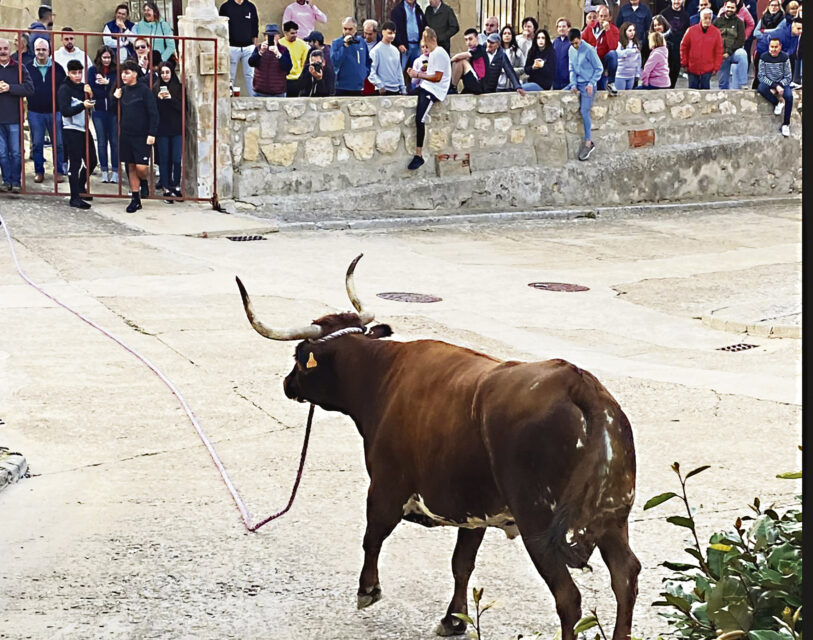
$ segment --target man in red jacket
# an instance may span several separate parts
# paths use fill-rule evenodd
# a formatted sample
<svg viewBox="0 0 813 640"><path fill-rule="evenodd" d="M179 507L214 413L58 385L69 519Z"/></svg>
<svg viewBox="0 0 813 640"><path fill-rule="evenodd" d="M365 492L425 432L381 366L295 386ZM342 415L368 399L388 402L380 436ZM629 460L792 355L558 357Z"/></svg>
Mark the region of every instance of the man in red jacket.
<svg viewBox="0 0 813 640"><path fill-rule="evenodd" d="M713 14L711 9L706 8L700 11L700 22L687 30L680 46L680 54L681 66L687 68L689 88L694 89L709 89L711 75L717 73L722 65L723 53L722 37L719 29L712 24Z"/></svg>
<svg viewBox="0 0 813 640"><path fill-rule="evenodd" d="M612 95L617 95L617 91L614 85L618 61L616 50L619 42L619 30L610 19L610 12L607 4L597 7L597 21L593 23L588 22L583 31L581 39L594 47L604 67L604 72L598 82L596 89L601 90L606 89Z"/></svg>

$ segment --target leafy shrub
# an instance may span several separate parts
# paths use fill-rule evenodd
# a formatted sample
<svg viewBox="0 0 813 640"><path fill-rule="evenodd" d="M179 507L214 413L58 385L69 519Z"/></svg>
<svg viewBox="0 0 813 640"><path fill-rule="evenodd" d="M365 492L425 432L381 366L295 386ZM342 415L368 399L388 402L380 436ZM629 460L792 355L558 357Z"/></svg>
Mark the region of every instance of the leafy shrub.
<svg viewBox="0 0 813 640"><path fill-rule="evenodd" d="M758 497L750 507L755 514L738 517L731 529L713 534L703 550L696 533L695 525L686 492L686 480L710 467L700 467L682 476L677 461L672 466L680 481L682 495L672 492L663 493L652 498L645 504L644 511L674 498L682 499L687 515L674 515L667 518L670 523L690 530L695 544L684 550L695 562L662 562L674 574L664 581L664 590L660 594L662 599L652 604L670 609L662 614L668 621L672 633L678 638L693 640L713 638L717 640L802 640L802 517L801 496L795 497L799 505L780 514L771 507L761 511ZM802 474L795 472L777 476L787 478L798 478ZM752 521L746 530L745 521Z"/></svg>

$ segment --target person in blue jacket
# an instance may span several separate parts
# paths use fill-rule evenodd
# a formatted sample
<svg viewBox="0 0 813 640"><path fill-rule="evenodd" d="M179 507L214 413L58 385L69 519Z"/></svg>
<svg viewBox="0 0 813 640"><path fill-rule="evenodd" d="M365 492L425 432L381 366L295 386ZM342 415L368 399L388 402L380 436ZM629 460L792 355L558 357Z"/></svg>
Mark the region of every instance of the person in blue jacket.
<svg viewBox="0 0 813 640"><path fill-rule="evenodd" d="M553 44L555 60L555 76L553 88L557 90L563 89L569 82L569 55L570 43L568 37L569 30L572 26L570 20L566 17L560 17L556 23L557 36L553 39Z"/></svg>
<svg viewBox="0 0 813 640"><path fill-rule="evenodd" d="M334 67L336 96L361 96L364 81L367 76L366 49L364 42L356 33L357 29L357 21L352 17L346 17L342 22L343 36L332 41L330 57Z"/></svg>
<svg viewBox="0 0 813 640"><path fill-rule="evenodd" d="M587 160L595 147L591 137L591 123L590 112L596 91L596 85L604 70L603 65L594 47L581 39L581 33L578 29L572 28L568 35L571 45L569 52L569 83L565 89L580 94L580 112L584 127L584 141L578 153L578 159L582 161Z"/></svg>

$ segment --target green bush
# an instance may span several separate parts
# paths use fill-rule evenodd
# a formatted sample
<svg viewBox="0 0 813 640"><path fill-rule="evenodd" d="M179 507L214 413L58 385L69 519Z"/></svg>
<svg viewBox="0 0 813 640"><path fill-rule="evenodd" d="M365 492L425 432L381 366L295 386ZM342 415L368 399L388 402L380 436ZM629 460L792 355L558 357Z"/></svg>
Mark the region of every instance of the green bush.
<svg viewBox="0 0 813 640"><path fill-rule="evenodd" d="M662 562L673 573L664 582L664 590L660 594L662 599L652 605L669 608L662 614L668 621L671 634L678 638L690 640L710 639L729 640L744 638L751 640L802 640L802 517L801 496L797 496L798 507L790 508L781 514L771 507L761 511L758 497L750 507L755 514L737 518L732 529L714 533L704 547L699 542L686 491L686 481L709 467L703 466L682 476L677 461L672 466L680 481L682 494L667 492L651 498L644 506L645 511L674 498L682 499L687 514L667 517L669 523L691 530L695 545L684 549L694 562ZM788 473L777 477L798 478L801 473Z"/></svg>

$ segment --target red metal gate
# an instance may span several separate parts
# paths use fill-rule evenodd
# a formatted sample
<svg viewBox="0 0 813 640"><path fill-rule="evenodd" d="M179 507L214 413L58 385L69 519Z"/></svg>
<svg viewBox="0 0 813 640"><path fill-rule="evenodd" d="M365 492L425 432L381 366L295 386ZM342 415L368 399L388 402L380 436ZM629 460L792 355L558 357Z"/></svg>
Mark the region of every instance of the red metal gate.
<svg viewBox="0 0 813 640"><path fill-rule="evenodd" d="M60 64L56 59L56 36L83 37L85 60L82 80L87 81L87 71L93 58L87 51L88 37L103 37L112 35L99 32L65 31L50 31L0 28L0 38L7 38L12 49L16 46L17 51L18 83L23 83L23 65L28 56L21 56L23 34L27 36L46 34L50 44L51 78L51 154L53 189L30 189L26 177L26 142L25 127L26 99L19 97L20 194L27 195L67 196L68 192L60 189L57 150L57 130L61 125L61 116L56 103L57 91L55 65ZM217 77L220 72L217 40L213 38L170 36L150 36L132 35L127 37L134 43L141 39L149 45L149 54L145 61L148 85L152 91L155 80L155 68L160 62L154 59L153 39L175 40L174 67L181 84L181 196L166 196L155 193L154 153L150 154L148 177L150 199L199 201L210 202L215 209L218 205L217 190L217 153L214 158L211 197L197 197L196 193L185 193L184 182L188 172L186 148L187 101L186 86L184 82L187 56L187 42L213 42L215 79L213 94L213 147L217 149ZM121 163L119 158L115 170L119 177L115 193L93 190L89 171L82 195L103 198L129 198L129 185L126 193L122 188L122 177L127 173L120 171ZM90 144L94 143L90 125L90 111L86 111L85 124L85 144L84 163L88 167ZM116 50L109 48L118 68L120 50L129 41L117 38ZM119 102L116 107L117 111L117 136L120 136L121 122L121 107ZM115 89L121 87L121 73L116 73ZM64 163L67 166L67 158L63 157ZM29 53L33 55L33 44Z"/></svg>

